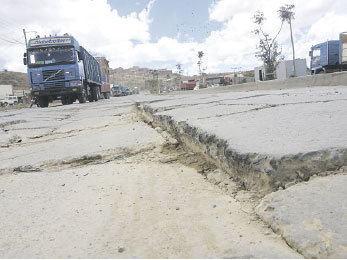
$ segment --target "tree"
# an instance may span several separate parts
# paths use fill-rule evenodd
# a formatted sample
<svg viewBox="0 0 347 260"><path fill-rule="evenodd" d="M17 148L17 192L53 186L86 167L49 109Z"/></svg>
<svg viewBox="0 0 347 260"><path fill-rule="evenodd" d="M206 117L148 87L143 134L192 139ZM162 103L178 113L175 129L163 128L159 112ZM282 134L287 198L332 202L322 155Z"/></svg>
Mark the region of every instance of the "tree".
<svg viewBox="0 0 347 260"><path fill-rule="evenodd" d="M263 61L265 69L265 79L274 79L274 75L277 65L278 59L282 58L281 57L281 51L278 44L276 40L281 30L283 25L283 20L279 30L273 39L268 33L264 32L262 28L263 27L263 23L265 19L264 13L258 10L253 17L254 21L253 22L258 25L257 29L252 32L259 37L259 44L257 47L258 51L255 56Z"/></svg>
<svg viewBox="0 0 347 260"><path fill-rule="evenodd" d="M288 22L290 29L291 40L293 57L293 76L296 76L295 54L294 42L293 38L292 27L292 20L296 19L295 18L295 14L294 11L295 5L292 4L288 5L287 3L287 5L280 7L279 11L278 9L279 16L282 22Z"/></svg>
<svg viewBox="0 0 347 260"><path fill-rule="evenodd" d="M204 55L204 52L202 51L198 51L198 55L199 61L198 60L197 64L199 68L200 81L199 83L201 82L202 72L202 68L201 70L202 64L202 59Z"/></svg>
<svg viewBox="0 0 347 260"><path fill-rule="evenodd" d="M181 86L181 77L183 72L182 65L179 63L177 64L176 65L178 75L177 77L178 85L179 90Z"/></svg>

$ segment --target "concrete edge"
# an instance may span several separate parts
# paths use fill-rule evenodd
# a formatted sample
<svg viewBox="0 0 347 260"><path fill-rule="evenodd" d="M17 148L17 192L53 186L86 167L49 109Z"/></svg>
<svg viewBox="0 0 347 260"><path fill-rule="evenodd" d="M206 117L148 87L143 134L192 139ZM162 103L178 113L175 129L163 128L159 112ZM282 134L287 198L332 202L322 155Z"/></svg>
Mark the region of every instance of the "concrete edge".
<svg viewBox="0 0 347 260"><path fill-rule="evenodd" d="M310 75L299 77L285 79L281 79L266 81L259 81L248 83L217 87L218 88L213 88L213 93L217 92L242 91L270 90L292 89L310 87L335 86L347 86L347 72L335 72L337 73L322 74L314 75ZM194 92L204 94L210 92L210 89L202 89ZM182 91L177 94L184 94L186 91Z"/></svg>
<svg viewBox="0 0 347 260"><path fill-rule="evenodd" d="M220 138L211 133L208 133L197 127L192 126L184 122L177 122L171 116L155 114L159 112L146 103L136 103L138 110L152 123L154 127L160 127L169 133L188 149L204 155L206 159L229 174L235 181L240 182L243 187L250 190L254 190L264 195L277 190L280 188L285 188L293 184L309 180L310 177L321 172L331 171L335 171L346 165L347 161L347 149L342 149L332 148L319 151L314 151L306 153L292 154L280 157L265 154L247 153L241 153L230 147L226 140Z"/></svg>

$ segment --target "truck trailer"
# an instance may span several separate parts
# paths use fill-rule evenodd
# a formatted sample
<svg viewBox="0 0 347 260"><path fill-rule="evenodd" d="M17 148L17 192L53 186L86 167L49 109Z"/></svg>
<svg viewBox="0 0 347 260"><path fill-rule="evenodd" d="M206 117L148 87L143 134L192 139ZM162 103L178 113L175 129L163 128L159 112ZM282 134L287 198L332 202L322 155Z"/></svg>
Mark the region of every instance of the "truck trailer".
<svg viewBox="0 0 347 260"><path fill-rule="evenodd" d="M81 103L97 101L99 100L101 91L101 74L99 64L94 57L90 54L78 43L74 37L67 35L62 36L56 36L41 38L30 39L27 48L23 61L28 68L28 77L31 88L31 93L33 97L37 99L40 107L47 107L49 103L55 100L61 100L63 105L71 104L77 100Z"/></svg>
<svg viewBox="0 0 347 260"><path fill-rule="evenodd" d="M2 99L6 97L7 96L13 95L13 86L11 85L0 85L0 99Z"/></svg>
<svg viewBox="0 0 347 260"><path fill-rule="evenodd" d="M104 57L95 57L98 62L100 67L102 84L101 89L101 97L103 97L105 99L109 99L111 94L111 88L109 78L109 69L110 71L109 65L109 61Z"/></svg>
<svg viewBox="0 0 347 260"><path fill-rule="evenodd" d="M328 73L330 72L345 71L347 70L347 31L340 34L339 40L334 40L328 41L312 46L309 54L311 58L310 66L311 74Z"/></svg>

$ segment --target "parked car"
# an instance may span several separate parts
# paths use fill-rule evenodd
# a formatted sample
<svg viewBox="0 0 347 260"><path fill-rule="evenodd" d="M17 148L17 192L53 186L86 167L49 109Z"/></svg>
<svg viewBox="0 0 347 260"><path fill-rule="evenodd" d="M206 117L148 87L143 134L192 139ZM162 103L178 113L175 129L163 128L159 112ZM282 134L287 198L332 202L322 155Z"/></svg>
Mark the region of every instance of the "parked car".
<svg viewBox="0 0 347 260"><path fill-rule="evenodd" d="M16 105L19 103L18 98L17 96L6 96L4 99L0 100L1 104L1 106Z"/></svg>

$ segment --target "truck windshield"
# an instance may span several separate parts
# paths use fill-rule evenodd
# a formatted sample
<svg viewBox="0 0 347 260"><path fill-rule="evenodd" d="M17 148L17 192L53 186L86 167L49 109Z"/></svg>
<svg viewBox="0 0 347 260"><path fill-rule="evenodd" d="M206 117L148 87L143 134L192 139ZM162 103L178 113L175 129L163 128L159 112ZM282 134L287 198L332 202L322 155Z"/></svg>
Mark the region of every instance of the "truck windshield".
<svg viewBox="0 0 347 260"><path fill-rule="evenodd" d="M28 51L28 56L29 66L33 67L34 66L50 65L60 63L69 63L74 62L74 52L72 47L50 47L46 48L42 48Z"/></svg>
<svg viewBox="0 0 347 260"><path fill-rule="evenodd" d="M313 57L317 57L321 56L321 49L319 48L315 49L313 49Z"/></svg>

